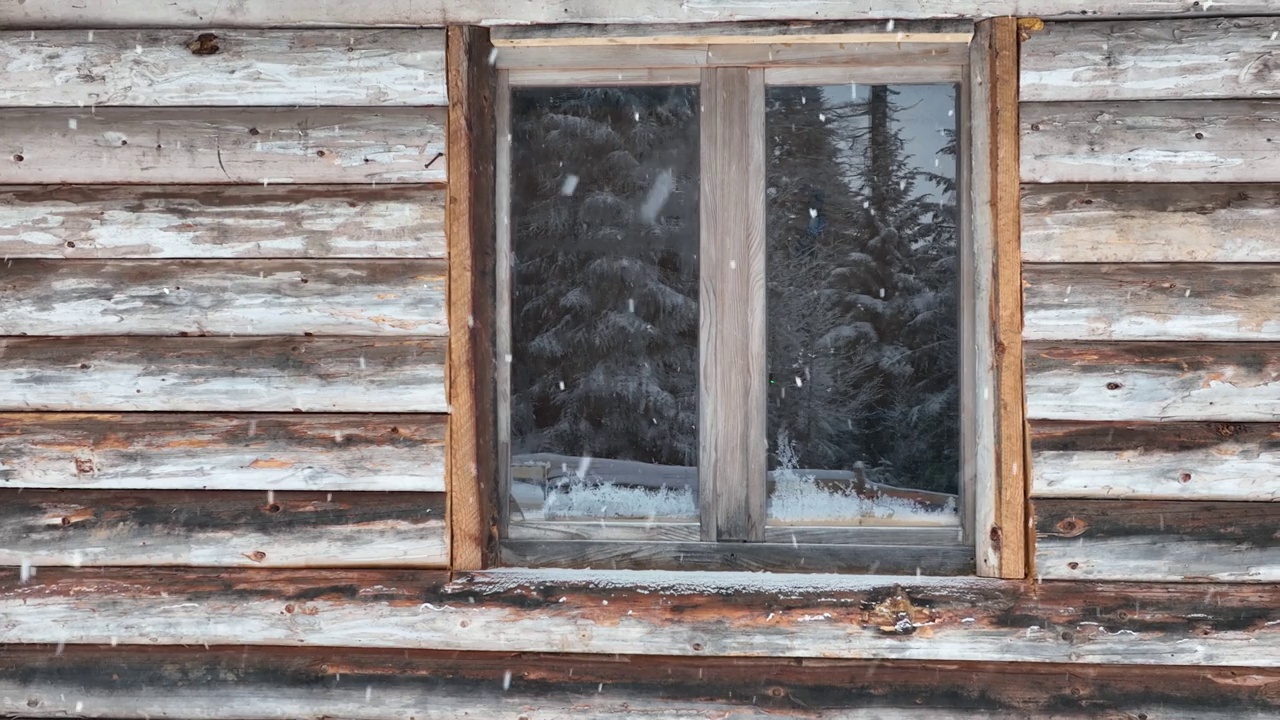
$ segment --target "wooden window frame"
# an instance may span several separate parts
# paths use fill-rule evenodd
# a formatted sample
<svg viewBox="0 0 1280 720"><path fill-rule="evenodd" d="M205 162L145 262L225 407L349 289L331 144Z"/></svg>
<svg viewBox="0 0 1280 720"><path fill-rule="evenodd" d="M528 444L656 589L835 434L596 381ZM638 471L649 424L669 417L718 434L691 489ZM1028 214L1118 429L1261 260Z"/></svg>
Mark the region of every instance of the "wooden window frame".
<svg viewBox="0 0 1280 720"><path fill-rule="evenodd" d="M474 569L485 564L703 569L783 569L811 571L915 573L1026 577L1025 436L1022 407L1020 278L1011 271L1020 267L1017 227L1016 79L1017 33L1013 18L999 18L972 25L972 38L956 52L958 32L914 33L909 41L888 42L884 30L853 39L813 33L797 40L761 34L745 41L723 25L690 43L627 42L614 36L607 43L548 40L535 31L497 32L485 61L494 69L492 111L497 126L494 172L496 257L494 282L494 328L509 328L509 110L510 88L533 85L699 84L703 87L703 169L732 154L758 160L758 201L732 214L754 213L752 251L743 261L764 270L763 117L759 133L743 133L715 124L716 104L707 105L709 84L736 82L740 99L770 84L815 84L838 78L840 82L960 82L963 149L958 175L968 187L962 198L965 297L974 301L961 312L962 347L978 348L962 365L963 459L960 528L849 527L820 532L764 527L765 432L744 451L741 439L700 437L700 497L706 505L716 496L716 482L733 472L760 479L736 501L700 508L702 522L696 536L683 527L661 527L632 539L557 539L553 528L541 535L506 538L509 477L508 425L510 334L495 332L495 457L487 499L499 518L484 538L488 546L481 562L459 567L457 542L476 542L455 532L455 569ZM744 397L717 396L713 357L716 343L730 340L710 333L704 311L700 331L700 427L745 400L764 402L764 318L761 312L746 341L759 366ZM707 242L716 235L716 211L708 206L701 211L703 272L699 280L704 303L713 284L725 308L725 293L763 306L763 282L735 282L710 269L729 266L716 257L731 248ZM714 152L717 130L736 145L732 152ZM703 191L733 174L702 172ZM576 52L577 45L605 45L623 52ZM746 107L721 114L729 123L742 116ZM454 481L451 494L466 484Z"/></svg>

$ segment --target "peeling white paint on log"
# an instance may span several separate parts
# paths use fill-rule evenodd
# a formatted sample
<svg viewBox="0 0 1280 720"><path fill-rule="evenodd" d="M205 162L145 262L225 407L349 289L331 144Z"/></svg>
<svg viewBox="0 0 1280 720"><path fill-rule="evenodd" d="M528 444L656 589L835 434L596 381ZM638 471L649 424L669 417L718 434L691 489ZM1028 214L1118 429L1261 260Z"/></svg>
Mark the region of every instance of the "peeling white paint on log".
<svg viewBox="0 0 1280 720"><path fill-rule="evenodd" d="M1135 100L1178 100L1198 98L1260 98L1280 96L1280 39L1280 19L1274 18L1121 21L1098 23L1061 22L1048 24L1043 31L1034 34L1022 45L1020 95L1023 101Z"/></svg>
<svg viewBox="0 0 1280 720"><path fill-rule="evenodd" d="M281 31L202 29L198 32L143 30L0 32L0 69L6 80L0 91L0 107L57 106L426 106L446 104L444 34L440 29L367 31L335 30Z"/></svg>
<svg viewBox="0 0 1280 720"><path fill-rule="evenodd" d="M111 108L95 109L38 108L0 110L4 131L0 136L0 184L96 183L283 184L299 183L437 183L445 181L444 109L432 108L325 108L301 109Z"/></svg>
<svg viewBox="0 0 1280 720"><path fill-rule="evenodd" d="M1037 539L1035 565L1037 574L1044 579L1077 580L1081 579L1166 582L1280 582L1280 547L1259 547L1228 541L1208 541L1201 539L1182 539L1172 533L1079 541Z"/></svg>
<svg viewBox="0 0 1280 720"><path fill-rule="evenodd" d="M1280 226L1280 187L1265 185L1166 184L1103 185L1025 185L1022 203L1022 249L1025 262L1280 262L1280 243L1275 242L1275 228Z"/></svg>
<svg viewBox="0 0 1280 720"><path fill-rule="evenodd" d="M443 340L398 340L339 338L159 338L85 338L79 339L11 338L0 341L0 411L149 412L446 412Z"/></svg>
<svg viewBox="0 0 1280 720"><path fill-rule="evenodd" d="M1280 106L1278 101L1207 100L1203 101L1174 101L1027 103L1021 104L1021 172L1024 183L1141 182L1280 182Z"/></svg>
<svg viewBox="0 0 1280 720"><path fill-rule="evenodd" d="M102 186L60 187L24 186L0 188L0 256L8 258L167 258L392 257L445 258L444 191L430 187L396 185L386 188L363 186L248 187L234 186Z"/></svg>
<svg viewBox="0 0 1280 720"><path fill-rule="evenodd" d="M1280 265L1258 264L1091 264L1029 264L1024 267L1025 339L1030 340L1189 340L1280 341Z"/></svg>
<svg viewBox="0 0 1280 720"><path fill-rule="evenodd" d="M191 335L395 335L446 336L448 331L445 309L445 267L440 261L368 260L139 260L124 262L99 260L12 260L0 267L0 334L34 336Z"/></svg>
<svg viewBox="0 0 1280 720"><path fill-rule="evenodd" d="M1122 451L1035 451L1033 442L1032 465L1032 496L1050 498L1141 499L1247 501L1280 501L1280 453L1260 449L1248 444L1226 444L1212 449L1176 450L1158 449Z"/></svg>

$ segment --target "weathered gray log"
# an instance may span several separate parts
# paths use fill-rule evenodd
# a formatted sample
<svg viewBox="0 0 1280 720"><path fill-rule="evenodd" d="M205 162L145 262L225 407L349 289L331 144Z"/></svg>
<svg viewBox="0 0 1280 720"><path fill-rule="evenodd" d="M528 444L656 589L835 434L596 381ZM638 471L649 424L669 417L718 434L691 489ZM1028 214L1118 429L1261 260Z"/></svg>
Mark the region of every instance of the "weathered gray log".
<svg viewBox="0 0 1280 720"><path fill-rule="evenodd" d="M7 258L167 258L394 257L445 258L444 192L436 188L419 186L370 187L364 186L248 186L26 186L0 188L0 256Z"/></svg>
<svg viewBox="0 0 1280 720"><path fill-rule="evenodd" d="M263 567L447 567L449 556L443 493L320 493L42 490L0 490L0 565L118 567L128 566Z"/></svg>
<svg viewBox="0 0 1280 720"><path fill-rule="evenodd" d="M1160 500L1280 501L1280 425L1255 423L1080 423L1039 421L1031 424L1032 472L1032 496L1055 498L1120 498Z"/></svg>
<svg viewBox="0 0 1280 720"><path fill-rule="evenodd" d="M1280 96L1280 66L1273 57L1280 52L1280 21L1275 18L1240 18L1236 19L1138 20L1096 23L1060 22L1047 24L1042 31L1031 35L1022 47L1020 93L1024 101L1128 100L1176 100L1198 98L1259 98Z"/></svg>
<svg viewBox="0 0 1280 720"><path fill-rule="evenodd" d="M1142 182L1280 182L1280 142L1276 142L1280 101L1203 100L1183 101L1028 103L1021 104L1021 177L1027 183Z"/></svg>
<svg viewBox="0 0 1280 720"><path fill-rule="evenodd" d="M318 108L304 109L112 108L94 109L40 108L4 110L4 132L0 136L0 184L86 183L95 184L176 183L207 184L374 183L432 183L445 181L444 110L417 108Z"/></svg>
<svg viewBox="0 0 1280 720"><path fill-rule="evenodd" d="M151 412L237 412L447 412L444 384L444 341L440 339L274 338L239 339L205 337L87 338L80 339L12 338L0 340L0 411Z"/></svg>
<svg viewBox="0 0 1280 720"><path fill-rule="evenodd" d="M448 334L445 307L445 263L435 260L342 260L11 260L0 266L0 334L62 336L158 335L398 335L443 336Z"/></svg>
<svg viewBox="0 0 1280 720"><path fill-rule="evenodd" d="M1280 341L1280 264L1195 264L1031 264L1024 267L1024 337L1029 340L1107 340Z"/></svg>
<svg viewBox="0 0 1280 720"><path fill-rule="evenodd" d="M205 490L444 491L444 439L446 419L443 415L372 415L260 414L235 416L151 413L100 414L50 413L12 413L0 415L0 488L82 488L100 490Z"/></svg>
<svg viewBox="0 0 1280 720"><path fill-rule="evenodd" d="M1280 225L1280 186L1264 185L1158 184L1104 184L1096 185L1029 185L1024 187L1021 218L1023 258L1028 262L1280 262L1280 243L1275 242L1274 229Z"/></svg>
<svg viewBox="0 0 1280 720"><path fill-rule="evenodd" d="M1280 503L1042 499L1032 502L1036 529L1036 573L1046 579L1080 579L1173 582L1279 582L1280 574Z"/></svg>
<svg viewBox="0 0 1280 720"><path fill-rule="evenodd" d="M1272 422L1280 420L1280 345L1261 343L1138 343L1070 344L1029 343L1026 349L1026 391L1028 420L1156 421L1191 420L1238 422Z"/></svg>
<svg viewBox="0 0 1280 720"><path fill-rule="evenodd" d="M9 107L54 106L390 106L446 105L444 77L444 31L437 29L364 31L338 30L231 30L203 28L197 31L163 30L127 30L0 32L0 66L5 72L5 85L0 91L0 104Z"/></svg>
<svg viewBox="0 0 1280 720"><path fill-rule="evenodd" d="M968 54L967 44L961 41L946 43L915 43L905 39L901 42L861 42L831 44L811 43L792 43L732 45L698 43L585 46L500 48L495 56L497 67L510 70L530 70L553 69L566 71L608 69L635 67L658 68L760 66L895 66L906 67L964 65Z"/></svg>

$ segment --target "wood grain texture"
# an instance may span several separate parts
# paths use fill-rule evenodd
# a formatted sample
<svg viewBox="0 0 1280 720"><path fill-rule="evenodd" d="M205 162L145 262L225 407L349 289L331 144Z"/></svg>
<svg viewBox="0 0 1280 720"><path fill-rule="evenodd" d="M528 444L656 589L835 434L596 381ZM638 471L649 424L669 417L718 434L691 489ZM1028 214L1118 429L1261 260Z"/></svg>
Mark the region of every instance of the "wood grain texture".
<svg viewBox="0 0 1280 720"><path fill-rule="evenodd" d="M764 87L763 69L724 68L704 71L702 90L701 179L699 286L700 321L699 326L699 499L704 541L762 541L766 516L766 344L765 309L766 301Z"/></svg>
<svg viewBox="0 0 1280 720"><path fill-rule="evenodd" d="M0 643L219 645L416 648L445 650L673 655L693 657L848 658L853 649L864 659L1097 663L1135 665L1268 666L1280 652L1280 584L1203 584L1190 593L1178 585L1088 581L1029 583L979 579L702 573L694 575L653 572L493 571L476 576L462 575L452 585L445 574L415 571L157 568L80 569L40 568L23 583L20 569L0 570Z"/></svg>
<svg viewBox="0 0 1280 720"><path fill-rule="evenodd" d="M1132 100L1178 100L1198 98L1259 98L1280 96L1280 67L1272 58L1280 49L1280 41L1272 35L1280 31L1280 21L1275 18L1212 19L1078 23L1066 22L1050 23L1024 43L1021 61L1021 85L1025 101Z"/></svg>
<svg viewBox="0 0 1280 720"><path fill-rule="evenodd" d="M1062 264L1028 265L1025 270L1025 338L1029 340L1104 340L1271 341L1280 340L1280 265L1268 264Z"/></svg>
<svg viewBox="0 0 1280 720"><path fill-rule="evenodd" d="M77 704L101 717L186 720L272 720L281 716L310 720L339 716L391 720L408 717L449 720L471 713L487 718L641 717L710 720L753 716L943 720L1027 717L1056 719L1108 718L1259 720L1280 710L1275 694L1280 678L1277 668L1186 668L1153 666L1136 673L1132 668L1093 665L837 660L554 655L534 653L456 653L396 650L259 647L248 653L237 647L183 648L33 645L9 647L0 662L0 712L38 719L72 715Z"/></svg>
<svg viewBox="0 0 1280 720"><path fill-rule="evenodd" d="M1037 532L1036 571L1045 579L1147 580L1161 582L1280 582L1280 503L1037 499L1033 504Z"/></svg>
<svg viewBox="0 0 1280 720"><path fill-rule="evenodd" d="M968 52L966 35L953 38L952 42L913 42L905 38L900 42L795 43L788 42L727 45L699 43L584 46L538 47L508 47L499 49L495 59L498 69L521 70L593 70L634 67L659 68L703 67L836 66L885 67L956 66L965 64Z"/></svg>
<svg viewBox="0 0 1280 720"><path fill-rule="evenodd" d="M4 133L0 137L0 184L84 183L89 184L187 183L192 184L392 183L436 183L445 181L444 109L404 108L363 109L345 108L274 109L158 108L108 108L96 109L40 108L3 110Z"/></svg>
<svg viewBox="0 0 1280 720"><path fill-rule="evenodd" d="M1205 100L1201 101L1148 101L1025 103L1021 105L1022 147L1021 178L1028 183L1141 182L1239 182L1264 183L1280 181L1280 144L1276 126L1280 118L1280 101Z"/></svg>
<svg viewBox="0 0 1280 720"><path fill-rule="evenodd" d="M1263 423L1095 423L1039 422L1032 424L1033 472L1033 497L1062 498L1066 497L1165 500L1280 501L1280 425Z"/></svg>
<svg viewBox="0 0 1280 720"><path fill-rule="evenodd" d="M1280 262L1280 244L1274 241L1274 228L1280 225L1280 187L1271 185L1159 184L1036 185L1024 186L1022 204L1022 243L1025 262Z"/></svg>
<svg viewBox="0 0 1280 720"><path fill-rule="evenodd" d="M11 260L0 267L0 334L58 336L166 335L394 335L447 336L445 262L433 260L342 260L134 260L125 262L106 260Z"/></svg>
<svg viewBox="0 0 1280 720"><path fill-rule="evenodd" d="M974 570L974 550L971 546L956 544L954 530L947 545L861 545L781 543L668 542L660 541L503 540L502 561L508 566L560 568L569 567L680 571L703 570L794 573L843 573L947 576L952 575L971 575Z"/></svg>
<svg viewBox="0 0 1280 720"><path fill-rule="evenodd" d="M44 490L0 490L0 565L100 567L145 566L252 567L447 567L448 543L442 493L318 493Z"/></svg>
<svg viewBox="0 0 1280 720"><path fill-rule="evenodd" d="M495 73L487 30L471 27L451 27L448 32L449 130L450 178L448 208L449 269L448 312L451 330L448 359L448 394L451 411L447 464L453 556L450 566L456 570L476 570L488 566L495 557L498 521L497 434L495 375L496 253L495 183L508 181L496 175Z"/></svg>
<svg viewBox="0 0 1280 720"><path fill-rule="evenodd" d="M148 413L133 414L13 413L0 415L0 487L111 490L205 490L444 491L444 415L345 415L293 414L211 415Z"/></svg>
<svg viewBox="0 0 1280 720"><path fill-rule="evenodd" d="M11 258L225 258L362 257L445 258L444 191L428 186L371 187L365 186L250 187L232 186L24 186L0 188L0 256Z"/></svg>
<svg viewBox="0 0 1280 720"><path fill-rule="evenodd" d="M973 21L962 20L906 20L892 25L877 21L815 22L738 22L731 24L670 24L616 25L562 24L497 27L492 30L492 43L498 47L536 47L699 44L773 44L784 42L792 44L876 42L891 43L931 40L938 42L963 40L949 36L972 36Z"/></svg>
<svg viewBox="0 0 1280 720"><path fill-rule="evenodd" d="M1036 420L1273 422L1280 419L1280 346L1264 343L1138 343L1070 344L1030 343L1026 350L1028 417Z"/></svg>
<svg viewBox="0 0 1280 720"><path fill-rule="evenodd" d="M0 67L6 78L0 101L6 107L61 106L426 106L446 104L444 73L444 32L439 29L366 31L336 30L231 30L202 28L200 32L135 30L0 32Z"/></svg>
<svg viewBox="0 0 1280 720"><path fill-rule="evenodd" d="M146 412L447 412L444 385L444 341L433 339L267 338L87 338L83 339L15 338L0 340L0 411Z"/></svg>

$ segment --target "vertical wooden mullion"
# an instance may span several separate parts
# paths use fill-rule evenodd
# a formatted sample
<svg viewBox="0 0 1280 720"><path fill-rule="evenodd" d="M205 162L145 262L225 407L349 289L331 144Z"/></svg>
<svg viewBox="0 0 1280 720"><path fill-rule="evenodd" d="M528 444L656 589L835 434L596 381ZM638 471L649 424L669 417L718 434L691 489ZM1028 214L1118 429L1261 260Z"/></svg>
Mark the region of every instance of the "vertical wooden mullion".
<svg viewBox="0 0 1280 720"><path fill-rule="evenodd" d="M701 89L702 105L701 134L700 347L699 472L702 539L708 541L763 541L765 525L766 486L765 195L764 72L762 68L727 68L704 69Z"/></svg>
<svg viewBox="0 0 1280 720"><path fill-rule="evenodd" d="M510 524L511 494L511 361L512 354L511 295L512 291L511 185L511 105L509 71L500 71L497 78L494 106L496 131L495 180L495 315L495 356L496 414L497 498L501 533L505 533Z"/></svg>

